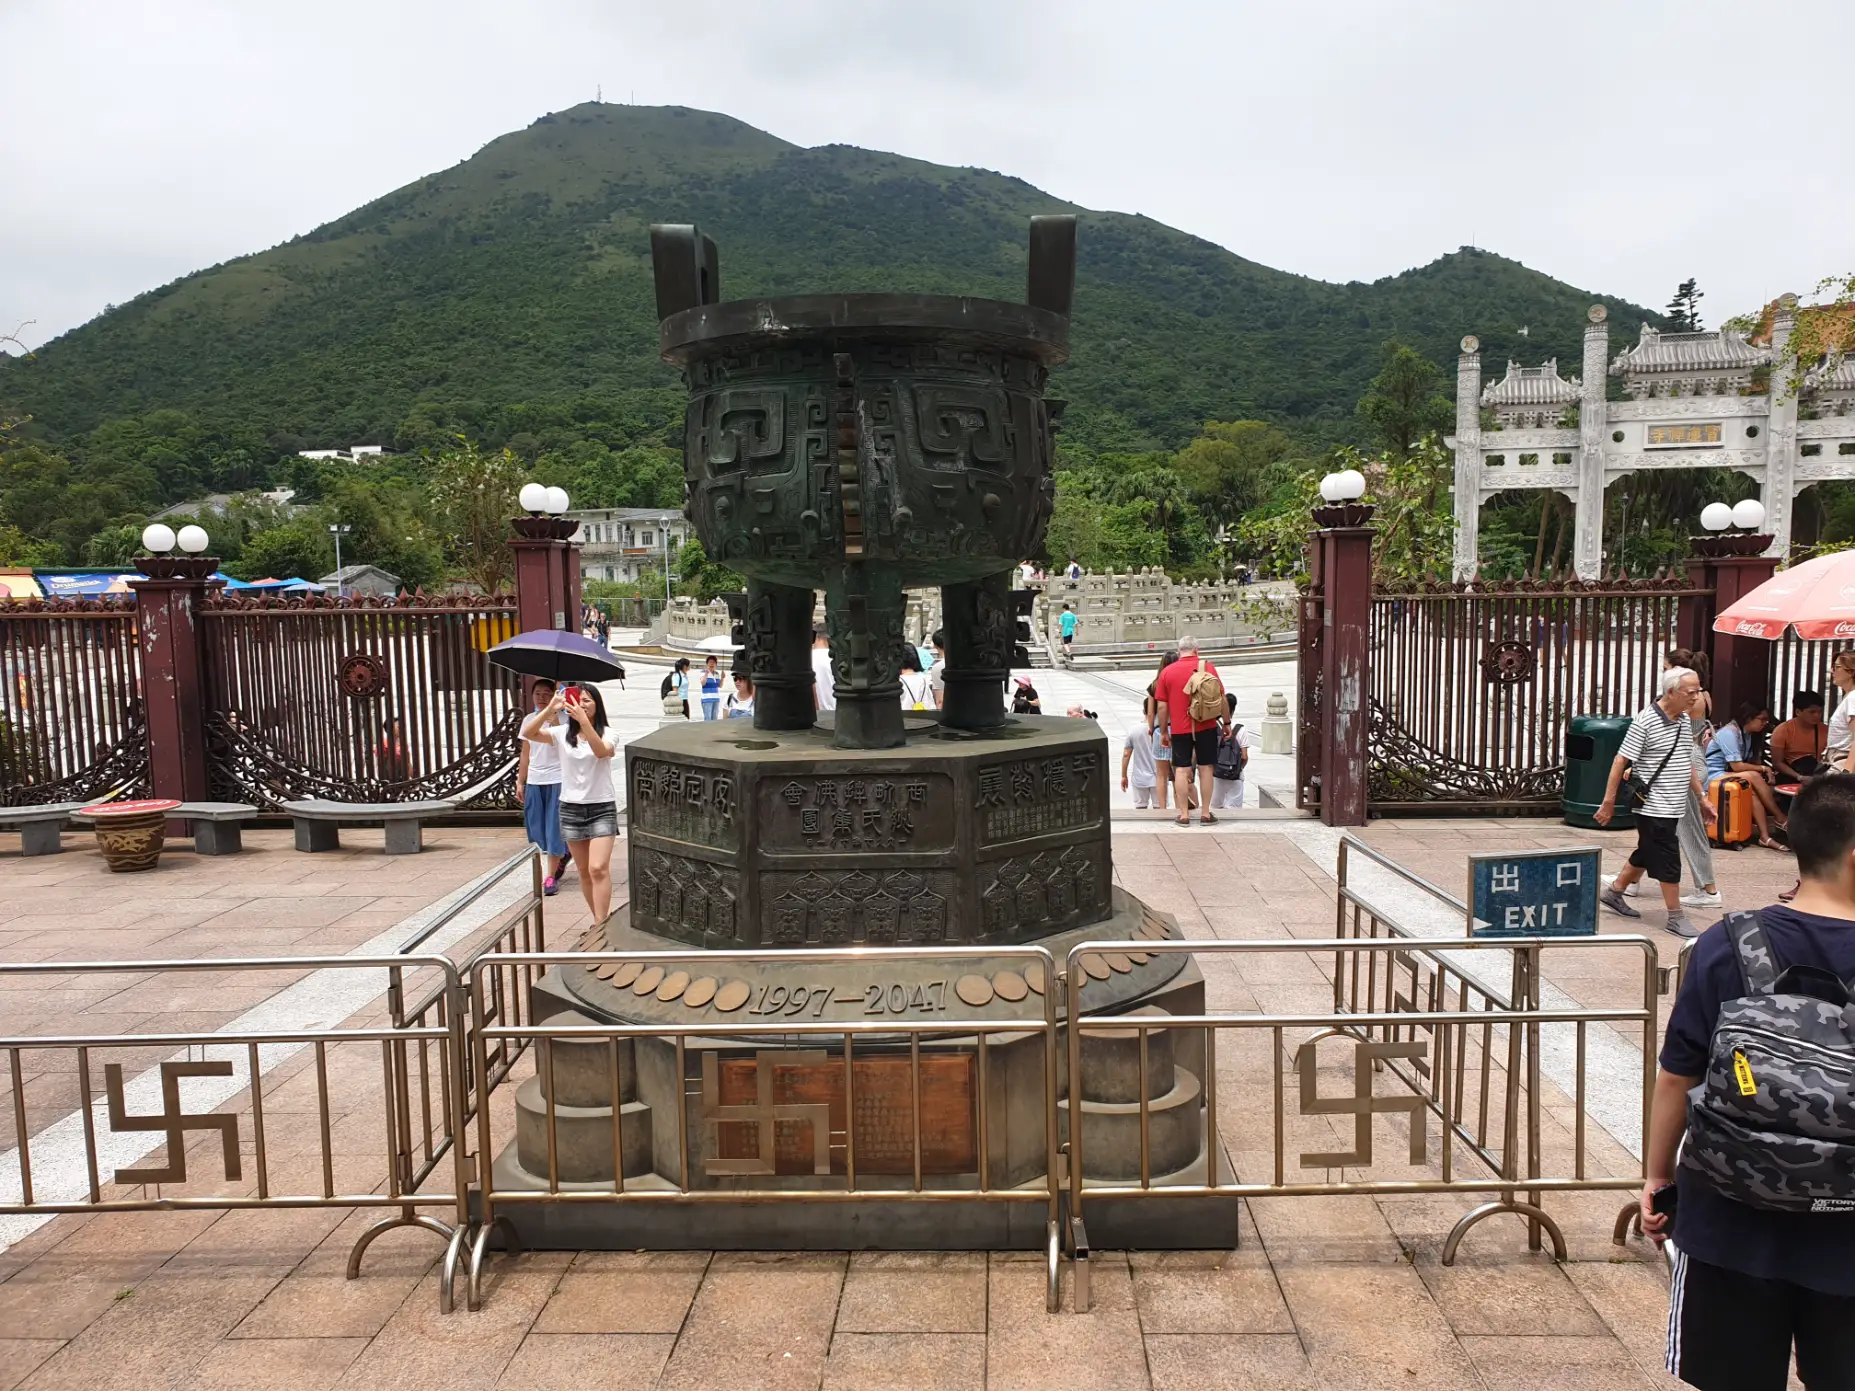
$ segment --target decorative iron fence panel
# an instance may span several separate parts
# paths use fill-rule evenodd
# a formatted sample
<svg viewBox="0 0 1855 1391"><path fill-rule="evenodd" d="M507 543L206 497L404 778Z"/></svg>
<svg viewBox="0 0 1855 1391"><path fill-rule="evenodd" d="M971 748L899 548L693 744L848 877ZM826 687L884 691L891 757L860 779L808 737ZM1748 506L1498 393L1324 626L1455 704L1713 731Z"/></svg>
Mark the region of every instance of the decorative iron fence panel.
<svg viewBox="0 0 1855 1391"><path fill-rule="evenodd" d="M514 603L474 598L469 602L251 601L222 596L208 601L203 620L210 780L214 796L270 804L301 797L387 802L455 796L474 808L512 808L520 700L520 679L489 664L484 651L516 630Z"/></svg>
<svg viewBox="0 0 1855 1391"><path fill-rule="evenodd" d="M1675 642L1681 609L1710 593L1672 581L1623 581L1504 588L1452 587L1375 594L1370 623L1369 801L1372 813L1467 810L1548 811L1557 807L1563 786L1565 729L1571 715L1631 715L1653 697L1663 654Z"/></svg>
<svg viewBox="0 0 1855 1391"><path fill-rule="evenodd" d="M132 795L146 795L148 762L142 694L142 663L133 603L113 600L60 602L44 606L8 605L0 614L0 673L4 673L4 692L0 694L0 804L35 805L82 800L120 789Z"/></svg>

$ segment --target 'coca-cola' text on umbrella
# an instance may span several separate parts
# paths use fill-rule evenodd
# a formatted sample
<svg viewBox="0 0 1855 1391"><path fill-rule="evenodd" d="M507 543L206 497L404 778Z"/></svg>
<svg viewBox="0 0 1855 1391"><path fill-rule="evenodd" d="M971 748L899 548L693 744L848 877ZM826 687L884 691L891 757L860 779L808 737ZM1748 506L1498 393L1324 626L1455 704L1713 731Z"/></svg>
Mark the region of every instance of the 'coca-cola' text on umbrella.
<svg viewBox="0 0 1855 1391"><path fill-rule="evenodd" d="M1815 558L1780 572L1720 612L1713 622L1714 631L1738 636L1776 640L1791 628L1802 640L1855 639L1855 548Z"/></svg>

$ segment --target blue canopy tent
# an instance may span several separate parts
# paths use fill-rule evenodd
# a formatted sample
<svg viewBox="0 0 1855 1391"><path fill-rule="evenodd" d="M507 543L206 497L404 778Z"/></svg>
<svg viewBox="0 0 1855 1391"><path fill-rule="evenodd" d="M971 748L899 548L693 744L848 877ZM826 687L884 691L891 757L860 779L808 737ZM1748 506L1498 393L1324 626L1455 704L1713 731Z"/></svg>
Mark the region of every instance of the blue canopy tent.
<svg viewBox="0 0 1855 1391"><path fill-rule="evenodd" d="M133 571L58 572L35 571L35 577L48 598L95 597L110 594L130 594L129 581L146 578ZM213 578L223 581L228 589L244 589L256 587L243 582L216 572Z"/></svg>

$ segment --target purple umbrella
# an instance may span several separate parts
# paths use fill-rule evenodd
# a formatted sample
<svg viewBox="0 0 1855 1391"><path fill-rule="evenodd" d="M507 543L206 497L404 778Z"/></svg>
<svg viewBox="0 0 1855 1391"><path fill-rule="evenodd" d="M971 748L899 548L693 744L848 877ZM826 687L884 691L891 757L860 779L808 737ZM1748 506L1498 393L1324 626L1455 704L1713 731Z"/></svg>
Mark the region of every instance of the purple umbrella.
<svg viewBox="0 0 1855 1391"><path fill-rule="evenodd" d="M624 680L624 667L597 642L578 633L552 629L540 629L522 633L489 649L487 656L493 664L523 675L554 680L595 681Z"/></svg>

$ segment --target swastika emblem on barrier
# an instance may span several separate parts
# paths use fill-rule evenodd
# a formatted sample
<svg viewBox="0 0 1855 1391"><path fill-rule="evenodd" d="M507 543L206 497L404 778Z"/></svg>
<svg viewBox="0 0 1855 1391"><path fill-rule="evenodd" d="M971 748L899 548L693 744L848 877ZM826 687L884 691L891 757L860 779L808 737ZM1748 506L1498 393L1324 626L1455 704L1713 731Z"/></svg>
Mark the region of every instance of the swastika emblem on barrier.
<svg viewBox="0 0 1855 1391"><path fill-rule="evenodd" d="M162 1113L150 1116L127 1115L121 1064L105 1065L105 1084L110 1128L114 1132L165 1131L167 1158L165 1167L118 1168L113 1177L118 1185L186 1182L185 1132L199 1130L218 1130L222 1135L225 1177L231 1181L241 1178L237 1115L231 1114L188 1114L183 1111L178 1089L181 1077L230 1076L234 1072L231 1061L164 1062L160 1064L163 1104Z"/></svg>
<svg viewBox="0 0 1855 1391"><path fill-rule="evenodd" d="M703 1165L708 1176L776 1174L776 1124L781 1121L810 1123L813 1149L813 1172L821 1176L830 1174L830 1121L828 1104L774 1103L774 1063L821 1065L827 1060L823 1050L797 1050L786 1052L757 1051L755 1055L756 1100L750 1104L722 1104L718 1053L711 1050L702 1054L701 1116L719 1149L719 1123L753 1123L758 1129L758 1146L755 1158L708 1158Z"/></svg>
<svg viewBox="0 0 1855 1391"><path fill-rule="evenodd" d="M1356 1129L1353 1152L1303 1152L1299 1159L1303 1168L1362 1167L1372 1164L1372 1118L1377 1113L1407 1112L1411 1115L1409 1157L1411 1163L1425 1162L1427 1128L1422 1115L1427 1100L1421 1095L1382 1097L1373 1094L1373 1063L1388 1058L1424 1059L1428 1045L1424 1042L1377 1043L1357 1042L1355 1047L1353 1096L1324 1098L1317 1095L1316 1042L1303 1043L1295 1055L1300 1093L1300 1108L1302 1115L1353 1115Z"/></svg>

